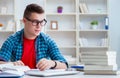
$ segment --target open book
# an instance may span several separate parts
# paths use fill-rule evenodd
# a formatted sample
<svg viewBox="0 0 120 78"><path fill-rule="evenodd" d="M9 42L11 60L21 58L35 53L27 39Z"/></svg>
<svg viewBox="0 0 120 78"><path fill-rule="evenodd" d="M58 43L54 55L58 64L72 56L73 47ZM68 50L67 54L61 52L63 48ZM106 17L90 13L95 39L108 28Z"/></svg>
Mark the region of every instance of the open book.
<svg viewBox="0 0 120 78"><path fill-rule="evenodd" d="M22 76L26 73L23 72L30 70L31 69L27 66L15 66L11 63L8 63L4 64L0 64L0 69L1 73L0 71L0 77L13 77L16 76L14 77L18 76Z"/></svg>

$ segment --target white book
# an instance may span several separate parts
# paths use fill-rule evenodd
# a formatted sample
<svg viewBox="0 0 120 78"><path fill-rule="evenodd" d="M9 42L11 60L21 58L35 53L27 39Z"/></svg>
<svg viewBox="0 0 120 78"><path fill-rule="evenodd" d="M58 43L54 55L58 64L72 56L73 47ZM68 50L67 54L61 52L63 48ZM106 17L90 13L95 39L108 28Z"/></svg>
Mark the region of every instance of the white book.
<svg viewBox="0 0 120 78"><path fill-rule="evenodd" d="M80 46L83 46L83 43L81 38L79 38L79 42Z"/></svg>
<svg viewBox="0 0 120 78"><path fill-rule="evenodd" d="M81 3L80 2L79 7L81 13L85 13L83 7L83 3Z"/></svg>
<svg viewBox="0 0 120 78"><path fill-rule="evenodd" d="M29 70L31 69L27 66L14 66L13 63L8 63L4 64L0 64L0 69L2 72L3 73L7 73L14 74L18 76L20 76L24 75L24 72Z"/></svg>
<svg viewBox="0 0 120 78"><path fill-rule="evenodd" d="M0 64L0 70L1 70L5 67L9 67L14 66L13 63L7 63L3 64Z"/></svg>
<svg viewBox="0 0 120 78"><path fill-rule="evenodd" d="M82 55L81 58L84 59L103 59L103 58L107 59L107 55Z"/></svg>
<svg viewBox="0 0 120 78"><path fill-rule="evenodd" d="M85 65L84 71L85 70L117 70L117 64L115 65Z"/></svg>
<svg viewBox="0 0 120 78"><path fill-rule="evenodd" d="M82 4L84 12L84 13L88 13L88 9L86 3L84 3Z"/></svg>
<svg viewBox="0 0 120 78"><path fill-rule="evenodd" d="M102 59L81 59L82 62L86 62L84 61L88 62L86 61L90 62L95 61L93 62L100 61L98 62L103 61L107 62L108 60L104 58Z"/></svg>
<svg viewBox="0 0 120 78"><path fill-rule="evenodd" d="M115 70L116 71L110 70L86 70L85 69L84 74L89 75L117 75L117 71Z"/></svg>
<svg viewBox="0 0 120 78"><path fill-rule="evenodd" d="M86 52L81 52L82 55L106 55L106 51L88 51Z"/></svg>
<svg viewBox="0 0 120 78"><path fill-rule="evenodd" d="M111 62L105 61L80 61L83 63L87 65L116 65L116 62L112 62L111 60Z"/></svg>
<svg viewBox="0 0 120 78"><path fill-rule="evenodd" d="M88 40L85 38L81 38L83 45L84 46L88 46Z"/></svg>
<svg viewBox="0 0 120 78"><path fill-rule="evenodd" d="M29 70L31 69L27 66L9 66L7 67L3 67L2 70L3 71L9 70L18 71L24 72L28 70Z"/></svg>

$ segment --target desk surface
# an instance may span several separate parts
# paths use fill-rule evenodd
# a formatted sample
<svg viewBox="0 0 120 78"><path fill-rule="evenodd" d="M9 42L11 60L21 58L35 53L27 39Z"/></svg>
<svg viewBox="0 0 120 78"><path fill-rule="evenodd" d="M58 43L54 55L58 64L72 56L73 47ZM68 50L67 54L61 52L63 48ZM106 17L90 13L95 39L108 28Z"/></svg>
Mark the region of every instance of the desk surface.
<svg viewBox="0 0 120 78"><path fill-rule="evenodd" d="M28 76L26 75L22 78L120 78L120 75L84 75L81 73L75 75L71 75L57 76L46 77L42 77Z"/></svg>

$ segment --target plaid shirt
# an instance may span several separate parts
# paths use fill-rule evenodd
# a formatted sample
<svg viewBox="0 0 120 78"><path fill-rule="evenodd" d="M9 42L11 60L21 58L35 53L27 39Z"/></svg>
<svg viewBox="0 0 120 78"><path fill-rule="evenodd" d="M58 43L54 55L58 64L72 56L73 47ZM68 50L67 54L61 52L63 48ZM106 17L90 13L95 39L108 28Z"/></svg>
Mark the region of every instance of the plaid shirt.
<svg viewBox="0 0 120 78"><path fill-rule="evenodd" d="M47 35L41 32L39 36L37 36L35 43L36 60L36 64L40 59L45 58L53 60L55 60L66 63L67 64L66 60L64 58L61 54L55 42ZM22 31L19 31L9 37L8 38L3 44L0 50L0 60L9 61L9 60L14 61L21 60L23 49L23 35L24 31L23 33L24 30L20 30Z"/></svg>

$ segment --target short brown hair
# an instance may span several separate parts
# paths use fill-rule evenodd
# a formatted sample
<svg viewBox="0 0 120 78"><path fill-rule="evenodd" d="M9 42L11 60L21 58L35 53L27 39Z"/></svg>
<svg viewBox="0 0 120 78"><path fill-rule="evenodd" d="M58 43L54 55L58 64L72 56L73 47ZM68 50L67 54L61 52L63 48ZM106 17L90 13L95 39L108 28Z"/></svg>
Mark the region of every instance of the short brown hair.
<svg viewBox="0 0 120 78"><path fill-rule="evenodd" d="M44 11L42 7L36 4L29 4L28 6L27 4L25 11L24 12L24 16L22 17L26 18L30 17L31 13L33 13L33 12L41 14L45 12Z"/></svg>

